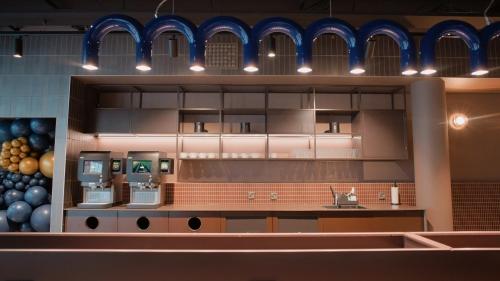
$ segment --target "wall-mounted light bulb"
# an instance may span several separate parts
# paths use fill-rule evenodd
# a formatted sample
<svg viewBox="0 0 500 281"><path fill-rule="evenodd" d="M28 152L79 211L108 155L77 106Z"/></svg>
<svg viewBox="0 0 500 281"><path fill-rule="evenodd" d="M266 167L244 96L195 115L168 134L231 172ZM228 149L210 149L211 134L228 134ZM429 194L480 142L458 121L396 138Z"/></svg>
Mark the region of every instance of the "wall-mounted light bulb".
<svg viewBox="0 0 500 281"><path fill-rule="evenodd" d="M271 35L270 38L269 47L267 55L270 58L272 58L276 57L276 41L275 37Z"/></svg>
<svg viewBox="0 0 500 281"><path fill-rule="evenodd" d="M436 73L438 71L435 69L431 68L427 68L423 70L420 73L423 75L431 75Z"/></svg>
<svg viewBox="0 0 500 281"><path fill-rule="evenodd" d="M450 126L454 129L458 130L462 129L466 127L469 121L469 119L465 114L461 113L456 113L450 116Z"/></svg>
<svg viewBox="0 0 500 281"><path fill-rule="evenodd" d="M15 58L22 58L23 56L23 38L20 36L15 39L15 50L13 56Z"/></svg>
<svg viewBox="0 0 500 281"><path fill-rule="evenodd" d="M83 67L84 69L93 71L98 69L99 68L95 65L91 64L86 64L82 65L82 69Z"/></svg>
<svg viewBox="0 0 500 281"><path fill-rule="evenodd" d="M350 70L351 75L352 74L356 74L357 75L365 73L366 70L365 69L360 67L357 67Z"/></svg>
<svg viewBox="0 0 500 281"><path fill-rule="evenodd" d="M485 69L478 69L480 70L473 71L471 74L471 75L476 76L481 76L489 73L489 71Z"/></svg>
<svg viewBox="0 0 500 281"><path fill-rule="evenodd" d="M402 75L409 76L410 76L414 75L418 73L418 71L414 69L406 69L408 70L404 70L402 73Z"/></svg>
<svg viewBox="0 0 500 281"><path fill-rule="evenodd" d="M190 68L190 70L197 72L200 72L205 70L206 69L202 66L198 64L194 64L196 65L192 65Z"/></svg>
<svg viewBox="0 0 500 281"><path fill-rule="evenodd" d="M137 70L144 71L150 71L151 69L151 67L147 65L143 64L139 64L141 65L137 65L136 68Z"/></svg>
<svg viewBox="0 0 500 281"><path fill-rule="evenodd" d="M249 72L256 72L258 71L258 67L257 67L253 65L248 65L250 66L246 66L244 69L244 71Z"/></svg>
<svg viewBox="0 0 500 281"><path fill-rule="evenodd" d="M304 74L312 72L312 68L307 66L303 66L299 68L296 70L300 73Z"/></svg>

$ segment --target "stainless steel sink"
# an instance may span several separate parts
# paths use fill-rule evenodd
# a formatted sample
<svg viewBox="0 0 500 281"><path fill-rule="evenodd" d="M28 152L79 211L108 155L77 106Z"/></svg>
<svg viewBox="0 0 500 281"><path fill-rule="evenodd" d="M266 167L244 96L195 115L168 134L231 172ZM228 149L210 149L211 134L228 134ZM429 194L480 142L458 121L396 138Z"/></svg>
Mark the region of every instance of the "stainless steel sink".
<svg viewBox="0 0 500 281"><path fill-rule="evenodd" d="M360 205L327 205L322 207L330 209L368 209L364 206Z"/></svg>

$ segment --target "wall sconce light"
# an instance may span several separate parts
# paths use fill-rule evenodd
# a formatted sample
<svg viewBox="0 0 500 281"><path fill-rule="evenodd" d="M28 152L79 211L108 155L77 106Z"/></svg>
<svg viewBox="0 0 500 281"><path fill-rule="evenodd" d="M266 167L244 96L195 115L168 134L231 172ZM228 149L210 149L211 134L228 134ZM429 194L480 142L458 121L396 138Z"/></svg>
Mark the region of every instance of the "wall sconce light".
<svg viewBox="0 0 500 281"><path fill-rule="evenodd" d="M14 58L22 58L23 54L23 38L20 36L15 39L15 51L13 55Z"/></svg>
<svg viewBox="0 0 500 281"><path fill-rule="evenodd" d="M460 113L456 113L450 116L450 125L453 129L458 130L462 129L466 127L469 121L469 118L464 114Z"/></svg>

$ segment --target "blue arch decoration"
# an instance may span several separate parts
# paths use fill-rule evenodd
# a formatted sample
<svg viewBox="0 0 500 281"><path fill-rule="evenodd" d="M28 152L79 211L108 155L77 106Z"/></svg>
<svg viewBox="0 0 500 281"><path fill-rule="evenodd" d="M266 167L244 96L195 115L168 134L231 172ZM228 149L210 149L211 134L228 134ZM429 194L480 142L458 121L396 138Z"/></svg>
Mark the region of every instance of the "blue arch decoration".
<svg viewBox="0 0 500 281"><path fill-rule="evenodd" d="M488 48L489 42L494 39L500 36L500 22L494 22L480 30L481 47L483 51L481 53L486 64L487 64Z"/></svg>
<svg viewBox="0 0 500 281"><path fill-rule="evenodd" d="M397 42L400 48L400 64L402 73L408 75L416 74L416 50L414 41L407 29L395 22L387 20L374 20L362 26L359 30L359 39L363 45L362 50L364 54L368 40L373 36L378 35L387 35Z"/></svg>
<svg viewBox="0 0 500 281"><path fill-rule="evenodd" d="M152 45L155 39L164 32L175 31L182 33L189 45L189 60L191 65L195 64L196 56L196 27L193 23L186 19L175 15L168 15L155 18L145 25L143 35L143 48L145 49L145 53L144 63L151 66Z"/></svg>
<svg viewBox="0 0 500 281"><path fill-rule="evenodd" d="M311 65L312 61L312 50L313 42L320 36L324 34L334 34L339 36L347 43L349 58L349 68L352 70L363 66L362 53L358 38L356 29L346 22L333 18L325 18L316 21L310 24L305 31L304 50L304 57L306 65Z"/></svg>
<svg viewBox="0 0 500 281"><path fill-rule="evenodd" d="M136 61L137 65L142 64L145 57L145 51L143 47L143 26L133 18L125 15L114 14L112 15L106 16L99 19L91 25L90 29L86 32L83 40L82 63L83 67L89 69L93 70L98 68L99 56L99 47L102 40L109 32L120 30L125 30L131 34L136 44Z"/></svg>
<svg viewBox="0 0 500 281"><path fill-rule="evenodd" d="M256 24L253 28L252 33L254 49L255 52L254 57L258 58L257 57L259 43L264 37L273 33L281 33L285 34L291 38L294 43L296 47L296 60L298 69L308 69L304 72L308 72L312 70L310 64L308 64L305 58L304 47L304 31L302 27L295 22L291 20L285 18L277 17L272 18L264 19Z"/></svg>
<svg viewBox="0 0 500 281"><path fill-rule="evenodd" d="M218 16L202 23L199 27L197 33L197 47L196 58L194 65L204 68L205 62L205 57L206 41L218 32L230 32L237 36L241 40L243 47L243 59L244 67L256 66L256 60L254 56L253 46L251 36L252 36L250 27L245 23L238 19L233 17L223 16Z"/></svg>
<svg viewBox="0 0 500 281"><path fill-rule="evenodd" d="M447 20L439 23L431 27L425 34L421 42L420 55L423 72L429 70L427 74L433 74L436 70L434 69L435 61L435 44L440 38L448 34L452 34L460 37L465 42L469 49L470 55L471 73L473 74L479 71L486 71L486 55L482 46L479 34L475 28L466 22L455 20Z"/></svg>

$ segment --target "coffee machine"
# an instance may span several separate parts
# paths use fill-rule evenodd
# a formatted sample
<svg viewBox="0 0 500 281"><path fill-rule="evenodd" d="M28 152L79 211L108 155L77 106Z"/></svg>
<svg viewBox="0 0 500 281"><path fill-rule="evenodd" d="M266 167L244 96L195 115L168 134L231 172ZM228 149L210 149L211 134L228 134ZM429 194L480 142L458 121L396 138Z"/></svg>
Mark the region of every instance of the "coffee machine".
<svg viewBox="0 0 500 281"><path fill-rule="evenodd" d="M164 194L165 186L162 182L162 176L173 173L173 159L166 158L166 153L155 151L129 151L127 157L127 179L130 189L130 203L126 205L129 208L157 208L162 205L164 201Z"/></svg>
<svg viewBox="0 0 500 281"><path fill-rule="evenodd" d="M81 151L78 163L78 178L83 188L83 202L78 204L78 208L109 208L120 201L120 192L122 183L123 167L124 161L122 153L115 153L108 151Z"/></svg>

